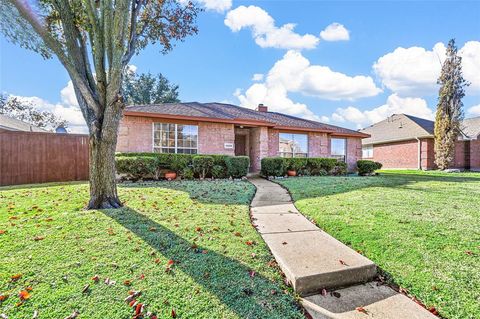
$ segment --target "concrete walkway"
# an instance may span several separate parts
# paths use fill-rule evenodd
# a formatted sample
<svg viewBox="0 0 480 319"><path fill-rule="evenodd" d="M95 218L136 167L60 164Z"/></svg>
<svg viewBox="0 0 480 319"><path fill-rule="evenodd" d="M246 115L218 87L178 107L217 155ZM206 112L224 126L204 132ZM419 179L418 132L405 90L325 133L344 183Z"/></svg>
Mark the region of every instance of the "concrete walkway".
<svg viewBox="0 0 480 319"><path fill-rule="evenodd" d="M257 177L248 179L256 186L257 191L251 205L251 212L252 222L266 242L280 267L296 292L304 297L301 302L314 319L334 318L345 319L349 318L416 319L431 319L436 317L404 295L398 293L386 286L379 286L374 282L369 282L377 275L376 265L371 261L340 242L320 229L306 218L296 209L288 192L278 184ZM341 287L348 288L338 289L335 294L321 294L322 289L332 290ZM358 311L358 307L362 307L366 312Z"/></svg>

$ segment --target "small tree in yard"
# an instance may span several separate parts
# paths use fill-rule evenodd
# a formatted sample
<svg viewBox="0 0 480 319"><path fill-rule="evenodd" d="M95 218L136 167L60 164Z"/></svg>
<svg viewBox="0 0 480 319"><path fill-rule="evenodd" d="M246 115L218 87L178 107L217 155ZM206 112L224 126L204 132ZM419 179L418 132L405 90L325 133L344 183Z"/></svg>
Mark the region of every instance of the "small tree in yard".
<svg viewBox="0 0 480 319"><path fill-rule="evenodd" d="M116 147L118 127L125 104L123 95L122 82L125 70L132 56L150 44L159 43L164 54L173 48L173 40L182 40L187 36L197 33L196 20L199 10L193 3L183 4L175 0L44 0L40 1L16 0L0 0L0 30L12 42L41 54L45 59L55 55L67 71L72 81L77 100L89 130L90 157L90 199L87 208L117 208L122 206L117 194L114 156Z"/></svg>
<svg viewBox="0 0 480 319"><path fill-rule="evenodd" d="M461 58L457 54L457 49L454 38L449 41L446 54L446 59L443 64L441 74L437 82L441 86L439 92L434 131L435 141L435 162L440 169L447 169L454 156L455 143L460 133L460 127L463 116L463 106L462 99L465 95L464 87L469 85L463 77L462 73Z"/></svg>

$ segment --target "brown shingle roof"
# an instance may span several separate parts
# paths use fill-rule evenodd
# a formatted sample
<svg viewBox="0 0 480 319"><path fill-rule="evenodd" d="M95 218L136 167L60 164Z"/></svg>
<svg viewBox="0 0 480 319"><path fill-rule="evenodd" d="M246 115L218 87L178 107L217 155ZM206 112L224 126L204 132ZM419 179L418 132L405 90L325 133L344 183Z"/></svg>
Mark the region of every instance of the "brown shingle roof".
<svg viewBox="0 0 480 319"><path fill-rule="evenodd" d="M334 134L341 134L364 137L365 135L353 130L309 120L304 119L276 112L261 112L246 108L230 104L220 103L207 103L189 102L187 103L173 103L146 105L138 105L130 106L125 109L127 115L142 113L149 114L155 114L196 118L205 118L223 120L237 121L246 120L257 121L273 127L284 128L310 130L320 130Z"/></svg>
<svg viewBox="0 0 480 319"><path fill-rule="evenodd" d="M375 144L396 141L414 139L417 137L434 137L434 121L420 118L405 114L395 114L380 122L379 122L359 131L371 135L371 137L362 140L362 144ZM473 117L475 118L464 119L461 125L463 135L468 139L477 139L480 135L480 117Z"/></svg>
<svg viewBox="0 0 480 319"><path fill-rule="evenodd" d="M386 119L359 131L370 135L371 137L362 140L362 144L374 144L397 141L413 139L417 137L433 137L433 132L434 122L427 120L404 114L394 114Z"/></svg>

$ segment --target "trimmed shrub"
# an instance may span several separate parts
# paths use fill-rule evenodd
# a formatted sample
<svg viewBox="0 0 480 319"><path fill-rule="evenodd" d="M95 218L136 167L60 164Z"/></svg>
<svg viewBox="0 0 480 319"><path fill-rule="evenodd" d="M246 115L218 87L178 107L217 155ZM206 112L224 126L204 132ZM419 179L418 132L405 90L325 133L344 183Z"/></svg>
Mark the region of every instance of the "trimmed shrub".
<svg viewBox="0 0 480 319"><path fill-rule="evenodd" d="M190 167L186 167L182 170L181 175L181 176L183 179L190 180L194 178L194 172L192 168Z"/></svg>
<svg viewBox="0 0 480 319"><path fill-rule="evenodd" d="M326 175L330 174L333 169L334 169L338 161L336 159L332 158L308 158L307 161L306 165L306 169L310 172L310 175Z"/></svg>
<svg viewBox="0 0 480 319"><path fill-rule="evenodd" d="M381 163L368 160L358 160L357 162L358 174L362 176L374 174L375 170L381 169L382 165Z"/></svg>
<svg viewBox="0 0 480 319"><path fill-rule="evenodd" d="M225 167L221 165L213 165L212 170L211 168L211 173L212 177L217 179L221 178L225 178L227 177L227 173Z"/></svg>
<svg viewBox="0 0 480 319"><path fill-rule="evenodd" d="M227 168L227 172L228 176L230 176L234 178L240 178L247 175L250 163L250 160L248 156L236 156L234 157L226 157L225 161Z"/></svg>
<svg viewBox="0 0 480 319"><path fill-rule="evenodd" d="M127 156L125 157L116 157L115 161L116 169L119 174L125 174L128 179L136 180L146 178L151 178L158 179L158 172L159 172L156 158L152 156Z"/></svg>
<svg viewBox="0 0 480 319"><path fill-rule="evenodd" d="M285 158L285 166L286 170L293 170L298 172L296 173L300 173L303 170L305 169L307 162L307 158Z"/></svg>
<svg viewBox="0 0 480 319"><path fill-rule="evenodd" d="M214 164L214 158L211 156L199 155L197 155L193 157L192 163L194 172L202 179L203 179L209 174L210 174L212 168Z"/></svg>
<svg viewBox="0 0 480 319"><path fill-rule="evenodd" d="M331 172L331 174L336 176L341 175L346 175L347 173L347 163L342 161L337 161L336 165L335 166Z"/></svg>
<svg viewBox="0 0 480 319"><path fill-rule="evenodd" d="M266 157L261 160L261 174L266 177L271 176L277 177L278 176L283 176L285 173L285 159L281 157Z"/></svg>

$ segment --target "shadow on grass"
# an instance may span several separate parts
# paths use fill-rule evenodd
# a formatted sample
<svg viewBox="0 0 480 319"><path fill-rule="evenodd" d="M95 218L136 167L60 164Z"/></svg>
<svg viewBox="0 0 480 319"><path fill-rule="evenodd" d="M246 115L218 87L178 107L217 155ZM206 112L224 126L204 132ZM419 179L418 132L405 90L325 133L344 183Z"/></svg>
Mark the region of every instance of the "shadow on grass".
<svg viewBox="0 0 480 319"><path fill-rule="evenodd" d="M383 172L376 176L359 176L337 177L330 176L322 177L302 177L283 180L278 183L287 188L293 195L295 201L308 198L312 198L351 192L366 188L374 188L378 187L389 188L399 188L409 187L415 183L424 182L457 183L480 183L480 174L472 173L463 173L459 176L454 173L446 175L448 173L425 172L397 173L393 171Z"/></svg>
<svg viewBox="0 0 480 319"><path fill-rule="evenodd" d="M202 253L203 247L192 248L193 243L186 240L167 228L159 224L143 214L131 208L126 207L118 210L102 210L104 214L135 234L155 250L167 258L175 261L174 271L179 270L189 276L206 290L217 297L220 301L241 318L302 318L298 306L289 295L283 293L281 286L262 276L257 274L252 278L249 273L251 269L240 262L215 252ZM152 232L153 227L156 231Z"/></svg>

